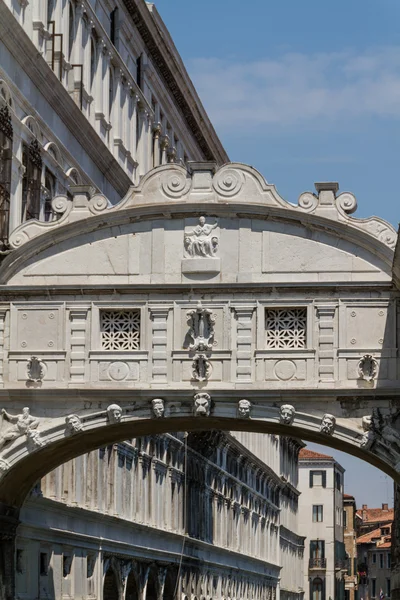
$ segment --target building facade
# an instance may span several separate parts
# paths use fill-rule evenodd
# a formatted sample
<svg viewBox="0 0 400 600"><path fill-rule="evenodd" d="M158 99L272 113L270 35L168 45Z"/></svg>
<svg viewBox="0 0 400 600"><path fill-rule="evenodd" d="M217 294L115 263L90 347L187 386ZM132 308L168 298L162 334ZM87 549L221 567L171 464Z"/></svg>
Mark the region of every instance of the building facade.
<svg viewBox="0 0 400 600"><path fill-rule="evenodd" d="M392 530L394 515L394 511L385 502L381 508L368 508L367 504L357 511L356 524L358 533L357 542L359 582L359 596L366 600L391 598L392 592L391 572L392 564Z"/></svg>
<svg viewBox="0 0 400 600"><path fill-rule="evenodd" d="M344 540L343 503L344 470L332 457L306 449L300 450L299 465L299 489L301 493L299 510L300 532L307 536L307 541L305 547L305 585L307 589L309 600L343 600L345 596L345 574L347 570L346 554Z"/></svg>
<svg viewBox="0 0 400 600"><path fill-rule="evenodd" d="M345 549L347 557L347 572L345 575L345 600L358 600L358 571L356 521L356 505L355 498L348 494L343 494L343 500L344 536Z"/></svg>
<svg viewBox="0 0 400 600"><path fill-rule="evenodd" d="M165 600L192 598L229 598L302 600L304 539L297 534L298 491L290 480L280 476L289 469L295 474L300 443L288 439L256 435L275 461L276 471L269 467L236 438L226 433L200 433L145 437L114 445L82 456L61 466L49 474L35 487L22 512L17 545L17 598L95 598L99 600L118 600L134 598Z"/></svg>

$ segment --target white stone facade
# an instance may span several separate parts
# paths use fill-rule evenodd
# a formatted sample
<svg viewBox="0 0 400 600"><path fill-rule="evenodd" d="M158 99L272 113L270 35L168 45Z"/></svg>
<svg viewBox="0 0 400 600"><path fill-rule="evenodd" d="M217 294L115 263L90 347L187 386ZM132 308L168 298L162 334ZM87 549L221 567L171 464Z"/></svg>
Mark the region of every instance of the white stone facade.
<svg viewBox="0 0 400 600"><path fill-rule="evenodd" d="M344 540L343 507L344 469L331 457L310 451L306 449L301 452L299 460L299 491L301 492L299 504L299 530L302 535L307 536L304 555L304 576L305 596L306 600L326 600L330 598L337 600L344 600L345 592L345 581L344 576L347 571L347 564Z"/></svg>

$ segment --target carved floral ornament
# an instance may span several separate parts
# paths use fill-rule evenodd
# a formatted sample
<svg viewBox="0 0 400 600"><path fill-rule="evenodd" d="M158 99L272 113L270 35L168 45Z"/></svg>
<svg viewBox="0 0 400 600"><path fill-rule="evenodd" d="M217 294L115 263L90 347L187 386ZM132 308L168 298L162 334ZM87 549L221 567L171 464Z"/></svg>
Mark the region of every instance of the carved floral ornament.
<svg viewBox="0 0 400 600"><path fill-rule="evenodd" d="M36 356L32 356L27 363L27 377L28 381L37 382L41 382L45 375L45 365L43 361Z"/></svg>
<svg viewBox="0 0 400 600"><path fill-rule="evenodd" d="M360 360L357 366L357 370L359 378L369 382L373 381L376 378L378 370L378 364L372 355L366 353Z"/></svg>

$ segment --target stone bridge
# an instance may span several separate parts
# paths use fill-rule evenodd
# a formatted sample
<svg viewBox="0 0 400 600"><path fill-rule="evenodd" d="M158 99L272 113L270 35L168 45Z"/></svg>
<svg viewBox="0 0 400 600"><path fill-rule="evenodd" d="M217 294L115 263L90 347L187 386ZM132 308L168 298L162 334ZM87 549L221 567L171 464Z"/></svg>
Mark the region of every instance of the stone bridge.
<svg viewBox="0 0 400 600"><path fill-rule="evenodd" d="M39 478L61 463L90 450L120 440L152 433L215 429L252 431L287 435L321 443L348 452L380 468L400 484L400 367L397 348L399 338L396 244L396 231L379 218L359 219L349 216L356 210L356 199L351 193L338 193L337 183L316 183L317 193L302 193L296 206L287 202L252 167L229 163L217 171L212 163L192 163L190 172L176 164L155 168L118 205L110 206L107 199L86 186L75 186L73 200L58 195L52 203L58 218L50 222L27 221L17 228L10 237L11 250L0 266L1 301L0 308L0 478L1 536L0 580L1 598L13 599L14 542L19 510L28 492Z"/></svg>

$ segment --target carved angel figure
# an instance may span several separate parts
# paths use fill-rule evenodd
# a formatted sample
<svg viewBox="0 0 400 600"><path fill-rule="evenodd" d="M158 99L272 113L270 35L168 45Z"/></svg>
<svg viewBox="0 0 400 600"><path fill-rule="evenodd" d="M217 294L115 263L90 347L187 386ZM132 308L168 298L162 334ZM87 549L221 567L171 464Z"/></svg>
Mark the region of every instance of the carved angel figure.
<svg viewBox="0 0 400 600"><path fill-rule="evenodd" d="M3 416L3 420L5 419L13 425L7 429L4 428L4 420L0 433L0 449L7 443L12 441L23 435L27 435L29 431L38 427L39 423L39 419L32 417L28 407L24 407L21 414L15 415L11 415L3 408L1 412Z"/></svg>
<svg viewBox="0 0 400 600"><path fill-rule="evenodd" d="M202 215L199 219L199 224L191 231L186 233L184 243L187 254L192 257L213 257L217 251L218 245L218 237L211 235L212 231L218 226L218 223L211 224L206 224L206 218Z"/></svg>
<svg viewBox="0 0 400 600"><path fill-rule="evenodd" d="M195 416L209 416L210 412L211 404L211 399L209 394L205 392L198 392L194 397L194 404Z"/></svg>

